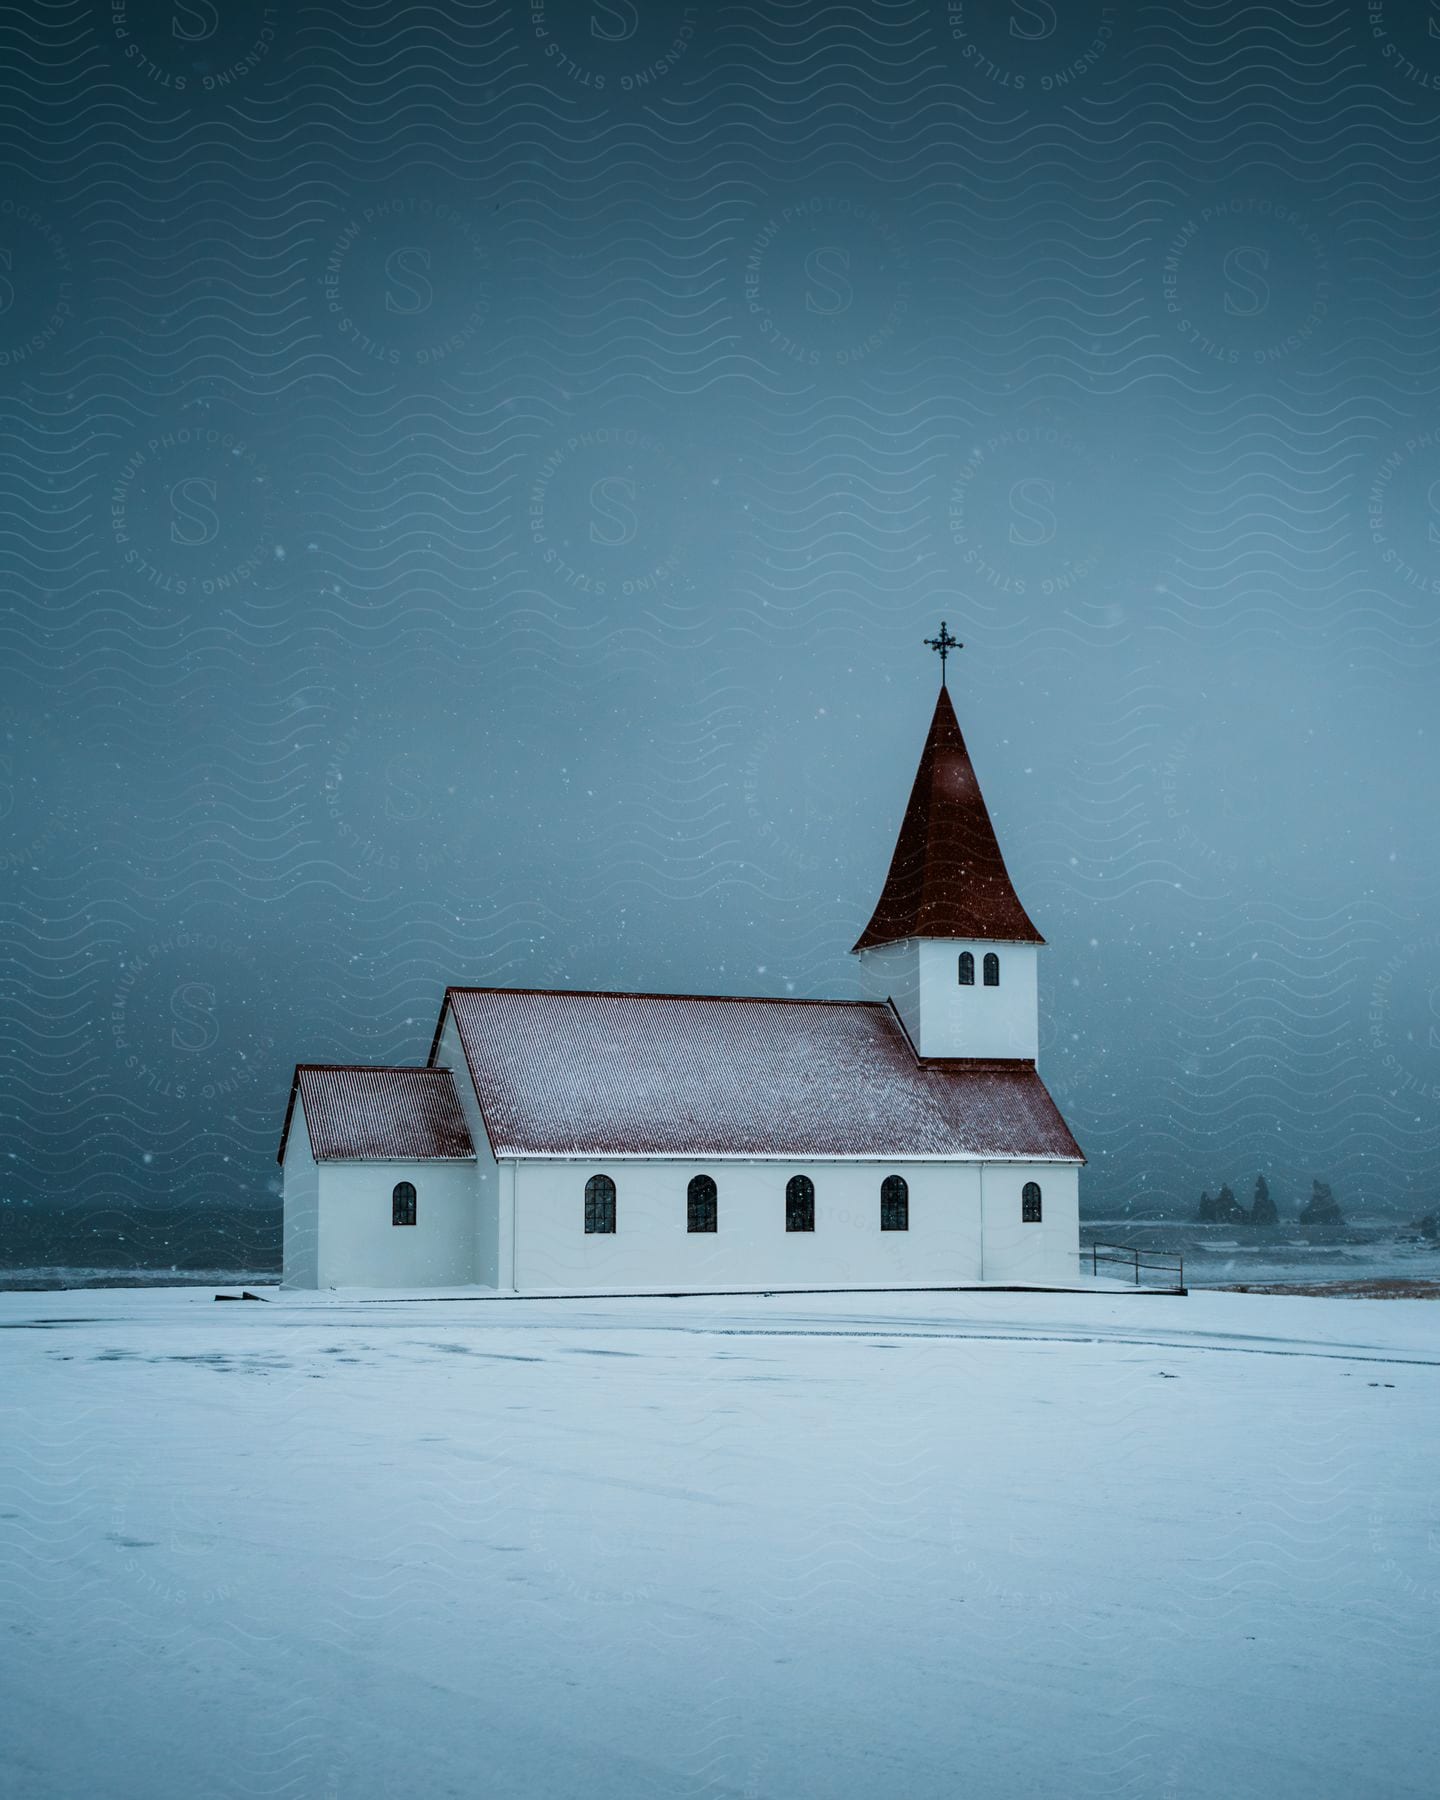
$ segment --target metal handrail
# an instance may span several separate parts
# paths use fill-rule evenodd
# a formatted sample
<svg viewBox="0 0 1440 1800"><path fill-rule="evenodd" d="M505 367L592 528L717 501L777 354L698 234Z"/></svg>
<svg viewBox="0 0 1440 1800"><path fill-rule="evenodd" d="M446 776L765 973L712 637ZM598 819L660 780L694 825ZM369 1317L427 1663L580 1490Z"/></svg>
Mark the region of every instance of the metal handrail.
<svg viewBox="0 0 1440 1800"><path fill-rule="evenodd" d="M1133 1268L1135 1285L1140 1285L1140 1271L1142 1267L1173 1275L1177 1286L1184 1287L1183 1257L1176 1253L1143 1250L1133 1246L1097 1242L1092 1244L1092 1276L1098 1276L1098 1263L1102 1258L1108 1262L1124 1262Z"/></svg>

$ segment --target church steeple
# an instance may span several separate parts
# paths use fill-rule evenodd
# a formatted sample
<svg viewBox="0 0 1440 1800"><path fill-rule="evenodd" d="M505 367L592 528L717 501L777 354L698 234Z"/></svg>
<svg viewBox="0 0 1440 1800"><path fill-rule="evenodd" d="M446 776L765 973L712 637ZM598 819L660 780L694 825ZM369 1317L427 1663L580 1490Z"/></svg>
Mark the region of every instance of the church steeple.
<svg viewBox="0 0 1440 1800"><path fill-rule="evenodd" d="M882 893L869 923L854 947L856 951L913 938L948 938L1036 944L1044 942L1015 893L946 687L942 686Z"/></svg>
<svg viewBox="0 0 1440 1800"><path fill-rule="evenodd" d="M947 688L942 685L886 879L872 917L853 949L860 957L864 984L874 998L893 1000L923 1058L1035 1059L1038 1041L1038 948L1045 942L1022 905L1010 879ZM940 640L926 640L942 653L957 646L942 624Z"/></svg>

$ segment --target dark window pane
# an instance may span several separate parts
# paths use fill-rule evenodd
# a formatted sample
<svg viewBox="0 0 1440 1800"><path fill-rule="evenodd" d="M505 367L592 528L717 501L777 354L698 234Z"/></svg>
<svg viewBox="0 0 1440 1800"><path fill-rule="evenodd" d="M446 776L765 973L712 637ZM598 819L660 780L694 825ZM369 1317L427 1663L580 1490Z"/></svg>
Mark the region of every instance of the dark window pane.
<svg viewBox="0 0 1440 1800"><path fill-rule="evenodd" d="M416 1190L412 1183L402 1181L394 1186L392 1193L392 1226L414 1226L416 1222Z"/></svg>
<svg viewBox="0 0 1440 1800"><path fill-rule="evenodd" d="M995 952L985 954L983 964L983 980L985 986L998 986L1000 979L999 957Z"/></svg>
<svg viewBox="0 0 1440 1800"><path fill-rule="evenodd" d="M698 1175L690 1181L687 1191L687 1230L692 1233L715 1233L718 1229L718 1192L716 1182L707 1175Z"/></svg>
<svg viewBox="0 0 1440 1800"><path fill-rule="evenodd" d="M975 977L975 967L974 956L970 951L960 953L958 961L958 980L960 985L974 985Z"/></svg>
<svg viewBox="0 0 1440 1800"><path fill-rule="evenodd" d="M881 1231L908 1231L908 1185L905 1180L897 1175L890 1175L883 1180L881 1188Z"/></svg>
<svg viewBox="0 0 1440 1800"><path fill-rule="evenodd" d="M1029 1223L1042 1222L1042 1196L1040 1186L1034 1182L1027 1182L1022 1189L1022 1222Z"/></svg>
<svg viewBox="0 0 1440 1800"><path fill-rule="evenodd" d="M616 1189L613 1180L604 1174L596 1174L587 1181L585 1189L585 1234L614 1234L616 1230Z"/></svg>
<svg viewBox="0 0 1440 1800"><path fill-rule="evenodd" d="M803 1174L790 1178L786 1188L786 1232L814 1232L814 1187L812 1181Z"/></svg>

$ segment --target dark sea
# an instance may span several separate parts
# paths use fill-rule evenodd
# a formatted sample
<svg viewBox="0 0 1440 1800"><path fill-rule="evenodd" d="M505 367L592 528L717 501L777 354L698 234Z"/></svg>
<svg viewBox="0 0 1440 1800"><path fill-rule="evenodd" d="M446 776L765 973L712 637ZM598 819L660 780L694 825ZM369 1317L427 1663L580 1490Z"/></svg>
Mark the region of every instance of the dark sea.
<svg viewBox="0 0 1440 1800"><path fill-rule="evenodd" d="M0 1203L0 1289L229 1283L245 1279L274 1282L281 1272L281 1208L202 1206L179 1208L78 1208L60 1203L28 1206Z"/></svg>
<svg viewBox="0 0 1440 1800"><path fill-rule="evenodd" d="M1358 1216L1341 1227L1318 1231L1287 1223L1266 1231L1241 1226L1200 1224L1172 1219L1081 1219L1082 1267L1092 1268L1088 1247L1097 1244L1124 1245L1183 1259L1184 1281L1193 1288L1255 1283L1440 1279L1440 1243L1425 1238L1414 1225L1390 1217ZM1114 1277L1124 1272L1118 1264L1100 1261L1099 1272Z"/></svg>

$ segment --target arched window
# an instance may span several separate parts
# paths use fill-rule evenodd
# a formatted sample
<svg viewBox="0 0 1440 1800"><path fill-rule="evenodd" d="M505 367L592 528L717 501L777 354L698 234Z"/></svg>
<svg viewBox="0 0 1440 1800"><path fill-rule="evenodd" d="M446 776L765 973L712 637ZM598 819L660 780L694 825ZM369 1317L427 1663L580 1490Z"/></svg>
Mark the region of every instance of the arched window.
<svg viewBox="0 0 1440 1800"><path fill-rule="evenodd" d="M718 1229L718 1192L716 1182L706 1174L700 1174L690 1180L687 1190L687 1230L691 1233L716 1233Z"/></svg>
<svg viewBox="0 0 1440 1800"><path fill-rule="evenodd" d="M998 986L1000 981L1000 968L998 955L993 952L985 954L983 961L983 983L987 986Z"/></svg>
<svg viewBox="0 0 1440 1800"><path fill-rule="evenodd" d="M886 1177L881 1184L881 1231L908 1231L908 1185L904 1178L893 1174Z"/></svg>
<svg viewBox="0 0 1440 1800"><path fill-rule="evenodd" d="M958 960L958 981L960 985L972 986L975 982L975 961L973 953L966 951L960 953Z"/></svg>
<svg viewBox="0 0 1440 1800"><path fill-rule="evenodd" d="M606 1175L597 1173L588 1179L585 1188L585 1201L584 1228L586 1234L614 1234L616 1230L616 1189L614 1181Z"/></svg>
<svg viewBox="0 0 1440 1800"><path fill-rule="evenodd" d="M395 1185L392 1191L392 1226L415 1226L417 1217L416 1204L416 1190L413 1184L407 1181L401 1181Z"/></svg>
<svg viewBox="0 0 1440 1800"><path fill-rule="evenodd" d="M786 1232L813 1232L815 1228L814 1200L815 1194L813 1182L806 1175L796 1175L789 1179L786 1188Z"/></svg>
<svg viewBox="0 0 1440 1800"><path fill-rule="evenodd" d="M1032 1181L1024 1184L1022 1191L1022 1223L1042 1223L1042 1195L1040 1185Z"/></svg>

